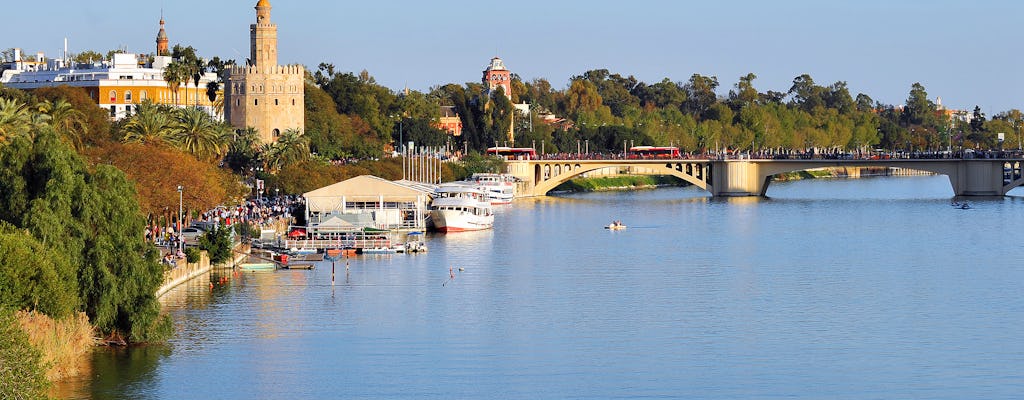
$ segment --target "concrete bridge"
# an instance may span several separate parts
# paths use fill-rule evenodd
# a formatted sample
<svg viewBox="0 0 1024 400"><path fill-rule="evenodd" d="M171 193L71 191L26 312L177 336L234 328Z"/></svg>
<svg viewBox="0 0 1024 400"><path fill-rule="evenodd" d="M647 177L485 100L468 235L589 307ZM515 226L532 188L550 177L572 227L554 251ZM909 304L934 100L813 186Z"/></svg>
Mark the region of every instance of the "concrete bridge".
<svg viewBox="0 0 1024 400"><path fill-rule="evenodd" d="M507 162L507 172L521 179L517 195L525 197L545 195L559 185L582 174L607 168L617 168L628 174L667 175L677 177L711 193L714 197L751 196L764 196L773 176L777 174L828 167L894 167L931 172L948 176L956 196L1004 196L1010 189L1024 184L1022 173L1023 159L898 159L866 160L862 159L836 160L815 159L809 160L737 159L721 160L693 159L647 160L618 159L608 160L580 160L511 160Z"/></svg>

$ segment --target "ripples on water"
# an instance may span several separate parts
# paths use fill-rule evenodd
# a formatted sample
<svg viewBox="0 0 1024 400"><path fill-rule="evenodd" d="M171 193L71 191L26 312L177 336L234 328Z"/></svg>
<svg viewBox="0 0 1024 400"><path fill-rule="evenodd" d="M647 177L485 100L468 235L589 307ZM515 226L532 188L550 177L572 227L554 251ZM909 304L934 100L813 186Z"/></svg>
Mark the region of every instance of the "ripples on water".
<svg viewBox="0 0 1024 400"><path fill-rule="evenodd" d="M230 282L210 290L207 281L196 281L164 298L179 331L170 345L126 361L98 354L98 373L117 368L141 371L122 380L93 380L91 391L96 397L161 398L787 398L1014 398L1024 390L1024 345L1019 339L1024 316L1019 230L1024 202L1017 198L974 201L975 209L959 210L948 206L952 193L944 176L774 183L767 199L711 199L696 189L669 189L624 193L597 193L528 200L500 209L494 231L430 236L428 254L360 257L336 265L336 286L331 285L331 263L321 263L316 270L228 275ZM601 228L615 218L630 226L616 233Z"/></svg>

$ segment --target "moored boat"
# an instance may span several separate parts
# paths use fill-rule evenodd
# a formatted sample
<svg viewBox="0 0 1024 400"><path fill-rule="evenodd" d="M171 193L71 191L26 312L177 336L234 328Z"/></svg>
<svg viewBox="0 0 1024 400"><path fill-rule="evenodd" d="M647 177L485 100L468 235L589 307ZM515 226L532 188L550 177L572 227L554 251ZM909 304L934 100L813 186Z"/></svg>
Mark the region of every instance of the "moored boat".
<svg viewBox="0 0 1024 400"><path fill-rule="evenodd" d="M430 221L434 229L441 232L453 232L483 230L492 228L494 220L493 208L485 192L479 189L462 185L443 185L435 191L436 196L430 206Z"/></svg>
<svg viewBox="0 0 1024 400"><path fill-rule="evenodd" d="M515 178L507 174L481 173L474 173L466 182L485 192L488 196L492 205L503 204L509 204L514 199L515 183Z"/></svg>

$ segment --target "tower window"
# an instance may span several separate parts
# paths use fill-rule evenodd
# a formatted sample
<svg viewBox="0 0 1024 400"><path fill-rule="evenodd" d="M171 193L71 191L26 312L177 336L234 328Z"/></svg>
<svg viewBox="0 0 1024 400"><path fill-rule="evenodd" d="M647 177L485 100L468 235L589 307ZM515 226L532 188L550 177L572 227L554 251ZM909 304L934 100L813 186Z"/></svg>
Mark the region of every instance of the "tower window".
<svg viewBox="0 0 1024 400"><path fill-rule="evenodd" d="M296 104L296 100L294 99L292 99L292 105L295 106Z"/></svg>
<svg viewBox="0 0 1024 400"><path fill-rule="evenodd" d="M254 105L257 106L258 106L258 99L254 99Z"/></svg>
<svg viewBox="0 0 1024 400"><path fill-rule="evenodd" d="M280 130L278 129L274 129L273 132L273 136L274 138L278 138L280 135Z"/></svg>
<svg viewBox="0 0 1024 400"><path fill-rule="evenodd" d="M240 106L240 99L236 99L236 106Z"/></svg>
<svg viewBox="0 0 1024 400"><path fill-rule="evenodd" d="M274 101L275 106L279 105L279 101L280 100L276 99Z"/></svg>

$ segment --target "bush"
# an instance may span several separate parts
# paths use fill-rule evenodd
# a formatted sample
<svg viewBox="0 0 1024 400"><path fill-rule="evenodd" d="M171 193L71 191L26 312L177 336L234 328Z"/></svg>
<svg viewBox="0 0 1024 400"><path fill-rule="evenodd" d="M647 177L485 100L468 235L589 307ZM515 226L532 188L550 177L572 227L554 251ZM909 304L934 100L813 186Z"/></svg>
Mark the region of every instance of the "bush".
<svg viewBox="0 0 1024 400"><path fill-rule="evenodd" d="M186 259L188 263L193 264L199 262L201 255L201 251L195 248L186 248L185 251Z"/></svg>
<svg viewBox="0 0 1024 400"><path fill-rule="evenodd" d="M0 309L0 399L43 399L47 398L46 392L49 386L41 362L41 353L29 343L28 335L21 329L13 312L8 309Z"/></svg>
<svg viewBox="0 0 1024 400"><path fill-rule="evenodd" d="M230 259L232 250L231 232L231 228L218 228L204 234L199 241L199 248L207 251L210 258L211 264L218 264L226 261Z"/></svg>

